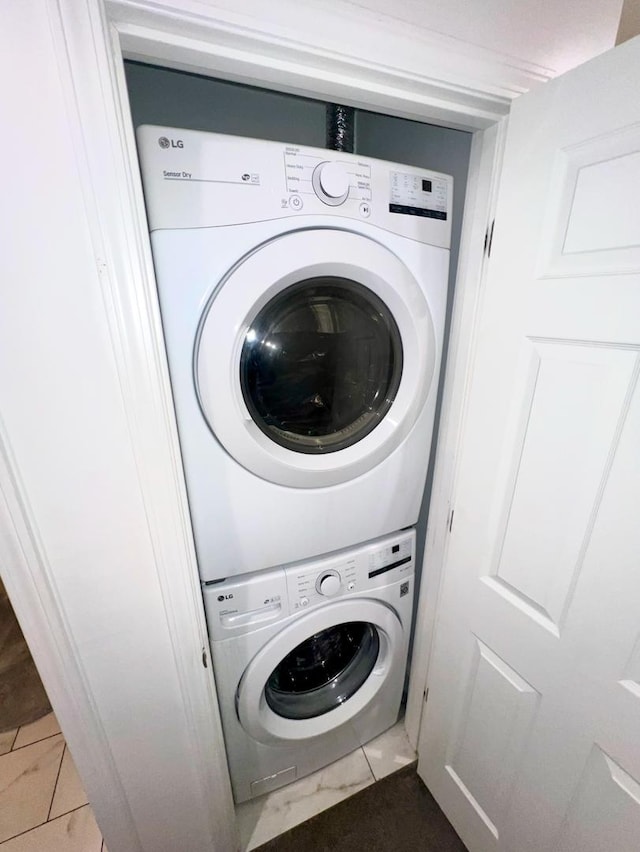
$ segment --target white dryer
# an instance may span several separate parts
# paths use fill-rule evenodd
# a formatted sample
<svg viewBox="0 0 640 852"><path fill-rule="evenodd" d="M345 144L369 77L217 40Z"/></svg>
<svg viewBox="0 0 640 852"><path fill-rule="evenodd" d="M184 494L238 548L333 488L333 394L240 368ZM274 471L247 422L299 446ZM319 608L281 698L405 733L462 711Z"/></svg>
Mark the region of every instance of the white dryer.
<svg viewBox="0 0 640 852"><path fill-rule="evenodd" d="M430 450L447 292L452 181L449 176L338 152L190 131L144 126L137 133L164 329L201 578L209 581L284 564L342 548L415 524L418 516Z"/></svg>
<svg viewBox="0 0 640 852"><path fill-rule="evenodd" d="M414 587L415 531L407 531L317 561L309 560L284 568L259 572L205 587L204 596L231 780L237 803L279 788L349 753L393 725L398 718L406 670Z"/></svg>

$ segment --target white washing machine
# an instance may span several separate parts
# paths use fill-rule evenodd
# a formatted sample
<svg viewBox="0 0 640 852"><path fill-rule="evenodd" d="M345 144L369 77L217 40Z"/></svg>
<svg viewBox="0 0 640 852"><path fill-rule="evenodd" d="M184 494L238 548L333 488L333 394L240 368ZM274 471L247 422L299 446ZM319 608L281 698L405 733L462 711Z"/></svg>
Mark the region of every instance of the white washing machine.
<svg viewBox="0 0 640 852"><path fill-rule="evenodd" d="M452 177L334 151L145 125L138 130L138 142L167 350L201 578L209 581L284 564L343 548L415 524L418 516L430 450L445 314L451 221Z"/></svg>
<svg viewBox="0 0 640 852"><path fill-rule="evenodd" d="M349 753L393 725L398 718L406 669L414 587L415 531L407 531L318 560L307 560L288 567L255 573L204 588L204 596L230 773L235 798L238 803L281 787Z"/></svg>

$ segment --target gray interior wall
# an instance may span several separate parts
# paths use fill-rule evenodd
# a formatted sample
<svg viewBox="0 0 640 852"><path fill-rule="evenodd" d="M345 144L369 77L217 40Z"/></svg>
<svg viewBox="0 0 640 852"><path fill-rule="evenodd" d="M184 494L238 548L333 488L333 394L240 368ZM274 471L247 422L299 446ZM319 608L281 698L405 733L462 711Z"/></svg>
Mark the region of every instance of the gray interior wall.
<svg viewBox="0 0 640 852"><path fill-rule="evenodd" d="M143 124L154 124L301 144L324 148L325 134L325 105L321 102L248 87L191 74L125 61L125 70L134 127Z"/></svg>
<svg viewBox="0 0 640 852"><path fill-rule="evenodd" d="M325 147L325 103L137 63L125 62L125 68L134 125L155 124L223 133L321 147ZM447 350L471 141L469 133L358 110L356 114L356 153L393 162L418 166L452 175L454 180L451 259L442 369L443 376ZM417 567L421 570L428 509L433 477L433 460L436 453L432 453L418 525ZM435 450L443 387L440 380L433 445Z"/></svg>

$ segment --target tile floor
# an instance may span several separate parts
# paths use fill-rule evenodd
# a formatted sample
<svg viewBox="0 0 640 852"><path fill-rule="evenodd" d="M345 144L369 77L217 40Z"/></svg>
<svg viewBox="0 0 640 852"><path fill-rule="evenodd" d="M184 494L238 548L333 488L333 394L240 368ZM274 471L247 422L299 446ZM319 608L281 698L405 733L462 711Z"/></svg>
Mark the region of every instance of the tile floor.
<svg viewBox="0 0 640 852"><path fill-rule="evenodd" d="M0 734L0 852L107 852L70 754L53 712L34 723Z"/></svg>
<svg viewBox="0 0 640 852"><path fill-rule="evenodd" d="M53 713L34 723L0 735L0 852L107 852L70 754ZM364 746L331 765L280 790L239 806L237 812L242 849L248 851L335 804L414 760L415 754L406 737L403 722Z"/></svg>
<svg viewBox="0 0 640 852"><path fill-rule="evenodd" d="M279 790L238 806L236 810L242 850L248 852L270 839L343 800L378 780L415 760L416 755L407 738L402 721L388 731L366 745L332 764ZM0 852L5 851L0 844Z"/></svg>

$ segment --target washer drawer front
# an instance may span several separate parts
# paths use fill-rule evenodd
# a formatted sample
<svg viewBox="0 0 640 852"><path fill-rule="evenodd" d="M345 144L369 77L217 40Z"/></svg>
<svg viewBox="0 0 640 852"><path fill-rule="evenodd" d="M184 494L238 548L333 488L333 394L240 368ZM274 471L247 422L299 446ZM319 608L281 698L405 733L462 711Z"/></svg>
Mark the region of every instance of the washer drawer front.
<svg viewBox="0 0 640 852"><path fill-rule="evenodd" d="M237 713L241 725L250 736L263 743L294 743L320 736L352 720L373 701L395 698L395 693L401 694L407 655L407 637L397 614L383 602L361 599L339 601L309 613L291 623L270 640L254 657L244 671L237 693ZM363 635L376 634L377 656L363 682L354 688L354 672L349 672L349 662L345 664L346 682L352 686L341 692L338 678L333 678L325 686L313 684L308 693L310 709L318 708L318 714L305 718L289 718L273 710L277 702L267 700L266 689L276 668L304 642L331 628L355 622L371 625L371 631L363 631ZM296 715L305 716L304 707L305 691L301 690L295 696ZM328 710L326 697L318 698L322 690L335 694L334 706ZM309 659L301 659L301 666L309 666Z"/></svg>

